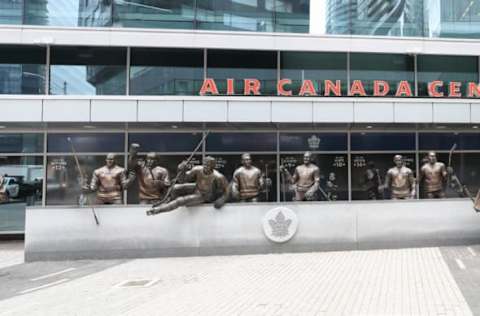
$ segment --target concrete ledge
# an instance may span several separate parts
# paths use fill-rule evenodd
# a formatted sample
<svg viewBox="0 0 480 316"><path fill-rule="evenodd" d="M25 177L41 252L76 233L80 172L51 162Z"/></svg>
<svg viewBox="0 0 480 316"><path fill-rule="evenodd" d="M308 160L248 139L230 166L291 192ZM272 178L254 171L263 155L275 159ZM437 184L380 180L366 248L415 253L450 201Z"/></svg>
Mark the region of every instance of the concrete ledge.
<svg viewBox="0 0 480 316"><path fill-rule="evenodd" d="M25 261L129 258L268 253L340 250L431 246L443 246L461 244L480 243L480 215L474 212L470 200L446 200L440 201L304 203L282 203L297 214L299 222L298 231L291 240L283 244L275 244L266 238L262 229L262 218L271 209L280 206L274 203L250 204L230 204L218 211L210 205L180 209L176 211L151 217L145 215L146 207L139 206L117 207L96 207L101 226L96 226L90 208L28 208L26 218Z"/></svg>

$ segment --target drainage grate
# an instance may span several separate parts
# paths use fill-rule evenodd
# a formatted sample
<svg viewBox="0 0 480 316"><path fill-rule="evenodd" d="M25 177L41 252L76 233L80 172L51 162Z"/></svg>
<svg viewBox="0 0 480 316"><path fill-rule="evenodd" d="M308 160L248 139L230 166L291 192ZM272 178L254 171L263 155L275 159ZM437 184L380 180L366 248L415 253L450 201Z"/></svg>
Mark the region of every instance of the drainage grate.
<svg viewBox="0 0 480 316"><path fill-rule="evenodd" d="M146 280L128 280L124 281L117 285L115 286L118 287L149 287L156 283L159 280L148 280L144 279Z"/></svg>

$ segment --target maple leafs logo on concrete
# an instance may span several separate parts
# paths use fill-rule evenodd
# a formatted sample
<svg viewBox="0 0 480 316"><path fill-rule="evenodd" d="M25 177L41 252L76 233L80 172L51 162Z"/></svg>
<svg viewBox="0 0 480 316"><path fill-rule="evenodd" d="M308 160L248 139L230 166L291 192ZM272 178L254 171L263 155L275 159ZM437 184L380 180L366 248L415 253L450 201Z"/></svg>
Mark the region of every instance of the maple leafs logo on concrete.
<svg viewBox="0 0 480 316"><path fill-rule="evenodd" d="M276 216L274 220L270 219L269 224L272 229L272 235L276 237L283 237L288 235L289 233L289 228L292 222L292 220L290 219L286 219L285 216L282 211L279 211Z"/></svg>

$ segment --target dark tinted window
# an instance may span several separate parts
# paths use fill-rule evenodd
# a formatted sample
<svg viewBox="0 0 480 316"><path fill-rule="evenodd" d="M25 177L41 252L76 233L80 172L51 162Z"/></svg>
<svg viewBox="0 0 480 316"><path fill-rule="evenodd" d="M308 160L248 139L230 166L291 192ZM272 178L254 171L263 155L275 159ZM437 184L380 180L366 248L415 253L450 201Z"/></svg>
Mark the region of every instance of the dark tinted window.
<svg viewBox="0 0 480 316"><path fill-rule="evenodd" d="M5 153L43 153L43 134L35 134L0 134L0 152Z"/></svg>
<svg viewBox="0 0 480 316"><path fill-rule="evenodd" d="M143 152L192 152L196 148L202 137L202 133L129 133L129 143L136 143L141 146L140 151Z"/></svg>
<svg viewBox="0 0 480 316"><path fill-rule="evenodd" d="M131 52L130 87L130 93L133 95L162 95L166 94L175 95L193 95L198 94L203 81L204 72L203 69L204 65L203 50L165 49L145 49L133 48Z"/></svg>
<svg viewBox="0 0 480 316"><path fill-rule="evenodd" d="M231 78L235 79L235 94L243 95L244 89L244 79L251 78L258 79L261 85L260 90L261 94L266 95L276 95L277 67L277 57L276 52L264 51L238 51L216 50L208 50L207 77L216 79L216 83L220 94L226 94L226 79Z"/></svg>
<svg viewBox="0 0 480 316"><path fill-rule="evenodd" d="M323 95L324 84L323 80L331 80L334 84L336 80L342 80L342 94L347 95L347 54L341 53L327 53L305 52L281 52L281 79L291 79L292 83L291 88L294 95L298 94L303 79L312 80L319 95Z"/></svg>
<svg viewBox="0 0 480 316"><path fill-rule="evenodd" d="M419 146L420 150L450 150L454 144L457 144L456 150L480 150L480 133L419 133Z"/></svg>
<svg viewBox="0 0 480 316"><path fill-rule="evenodd" d="M443 81L444 85L438 89L439 92L443 92L446 97L448 94L448 83L452 81L461 82L462 84L461 90L464 96L465 95L467 82L478 82L478 57L452 56L419 55L418 58L418 70L419 96L428 96L428 83L436 80Z"/></svg>
<svg viewBox="0 0 480 316"><path fill-rule="evenodd" d="M283 151L347 151L347 133L280 133L280 150Z"/></svg>
<svg viewBox="0 0 480 316"><path fill-rule="evenodd" d="M126 49L122 48L64 47L53 47L51 51L50 82L50 94L79 95L122 95L126 93Z"/></svg>
<svg viewBox="0 0 480 316"><path fill-rule="evenodd" d="M33 46L0 46L0 94L43 94L45 91L45 75L46 49L41 47Z"/></svg>
<svg viewBox="0 0 480 316"><path fill-rule="evenodd" d="M411 133L351 133L351 150L354 151L374 151L407 150L415 150L415 134Z"/></svg>
<svg viewBox="0 0 480 316"><path fill-rule="evenodd" d="M361 80L368 95L373 95L374 90L373 85L374 80L380 80L388 82L390 87L388 95L395 95L399 81L408 81L410 84L410 88L413 97L415 92L414 79L414 60L413 56L403 55L381 54L369 54L351 54L351 67L351 80Z"/></svg>
<svg viewBox="0 0 480 316"><path fill-rule="evenodd" d="M68 153L72 152L72 142L77 152L101 152L105 153L112 152L124 152L124 134L118 133L87 133L83 134L48 134L48 152L55 152ZM68 141L70 137L71 142Z"/></svg>
<svg viewBox="0 0 480 316"><path fill-rule="evenodd" d="M238 152L245 151L257 152L266 151L276 151L276 133L212 133L207 138L207 145L206 150L215 152L232 151Z"/></svg>

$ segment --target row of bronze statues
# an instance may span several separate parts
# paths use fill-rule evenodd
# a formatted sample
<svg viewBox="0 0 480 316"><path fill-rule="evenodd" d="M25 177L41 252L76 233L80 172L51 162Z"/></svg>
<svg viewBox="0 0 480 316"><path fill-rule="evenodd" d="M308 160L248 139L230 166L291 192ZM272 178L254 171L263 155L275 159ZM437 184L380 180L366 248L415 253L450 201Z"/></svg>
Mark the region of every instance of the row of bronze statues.
<svg viewBox="0 0 480 316"><path fill-rule="evenodd" d="M149 152L143 160L138 157L139 144L132 144L129 155L127 170L115 164L115 154L107 154L105 166L94 171L89 185L83 184L83 191L96 191L96 204L122 204L123 193L136 179L138 183L138 192L140 204L152 205L147 215L152 215L171 211L181 206L190 206L206 203L213 203L216 208L220 208L229 200L245 202L258 202L261 193L270 190L271 180L252 164L252 156L246 153L241 156L242 166L235 170L231 183L217 170L215 158L208 156L203 159L202 165L190 167L193 155L178 165L178 172L174 179L170 179L167 169L157 165L157 155ZM329 201L337 198L332 192L336 190L334 173L329 174L326 192L320 187L320 169L312 161L312 153L306 152L303 156L303 164L296 166L292 175L284 166L279 166L283 182L294 194L293 201L317 201L319 192ZM383 183L378 183L378 187L368 184L369 199L376 199L378 191L389 190L393 199L410 199L416 197L416 181L413 171L405 165L402 155L394 155L394 166L388 170ZM437 161L436 153L430 152L427 160L421 168L419 182L423 184L424 195L428 198L444 198L446 180L454 177L453 168ZM379 179L378 169L368 168L366 174L367 180Z"/></svg>

